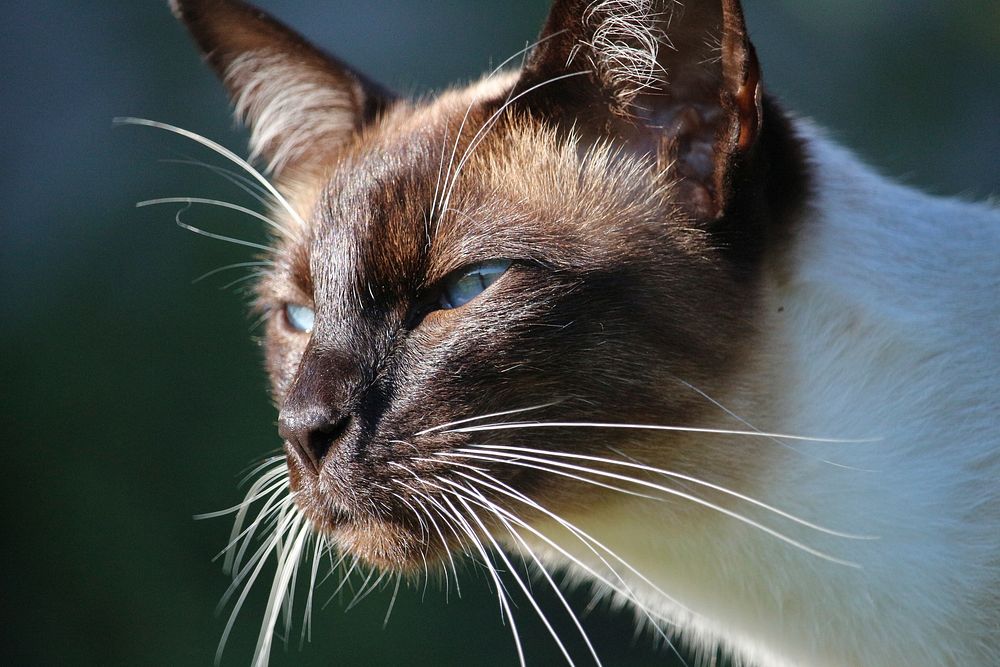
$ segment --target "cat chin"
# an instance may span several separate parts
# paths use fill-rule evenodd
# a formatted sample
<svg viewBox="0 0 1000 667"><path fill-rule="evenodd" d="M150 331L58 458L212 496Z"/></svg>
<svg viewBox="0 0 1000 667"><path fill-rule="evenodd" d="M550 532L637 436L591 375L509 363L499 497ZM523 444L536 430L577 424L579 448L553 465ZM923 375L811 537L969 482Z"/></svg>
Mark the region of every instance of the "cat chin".
<svg viewBox="0 0 1000 667"><path fill-rule="evenodd" d="M373 503L368 503L361 497L362 507L347 500L342 501L313 475L304 479L301 471L290 476L298 481L292 483L296 506L309 521L314 532L324 535L340 551L381 570L416 574L424 571L427 566L445 560L451 545L446 549L436 540L432 540L420 526ZM294 465L289 465L290 472L297 469Z"/></svg>
<svg viewBox="0 0 1000 667"><path fill-rule="evenodd" d="M308 512L314 531L324 535L337 545L337 550L380 570L414 575L425 572L426 568L446 559L447 553L440 545L426 540L419 530L415 531L408 526L383 519L367 517L363 519L351 518L341 515L316 517L314 512Z"/></svg>

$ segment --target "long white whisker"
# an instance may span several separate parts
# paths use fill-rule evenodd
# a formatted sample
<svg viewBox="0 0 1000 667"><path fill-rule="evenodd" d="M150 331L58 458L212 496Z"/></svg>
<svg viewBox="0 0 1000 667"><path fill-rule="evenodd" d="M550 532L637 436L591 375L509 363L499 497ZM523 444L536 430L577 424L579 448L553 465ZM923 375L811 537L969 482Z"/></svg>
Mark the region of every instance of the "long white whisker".
<svg viewBox="0 0 1000 667"><path fill-rule="evenodd" d="M502 70L505 66L516 58L525 54L531 49L565 32L565 30L561 30L539 39L513 54L498 65L485 77L486 80L491 79ZM456 133L451 155L449 159L448 168L445 173L450 175L461 136L475 101L473 99L468 105L462 120ZM440 190L445 150L446 134L442 141L442 149L440 159L439 169L431 204L431 217L434 218ZM444 187L448 187L448 178L446 174Z"/></svg>
<svg viewBox="0 0 1000 667"><path fill-rule="evenodd" d="M303 623L301 632L299 645L301 649L306 641L311 641L312 614L314 595L317 583L318 568L321 561L321 552L325 547L325 536L321 533L315 534L315 542L313 550L310 576L310 580L303 619Z"/></svg>
<svg viewBox="0 0 1000 667"><path fill-rule="evenodd" d="M601 422L511 422L505 423L469 426L453 429L449 432L464 433L518 429L547 428L589 428L612 429L643 430L728 435L736 435L783 439L810 442L842 444L852 444L878 442L880 438L860 439L846 439L813 437L757 431L659 425Z"/></svg>
<svg viewBox="0 0 1000 667"><path fill-rule="evenodd" d="M505 516L505 511L495 503L491 501L481 492L472 485L466 489L474 494L478 499L477 503L484 507L500 520L503 525L524 551L526 551L564 608L580 634L596 664L601 667L602 663L589 637L575 613L558 586L552 578L543 564L528 544L514 528ZM472 484L477 483L470 477L462 475Z"/></svg>
<svg viewBox="0 0 1000 667"><path fill-rule="evenodd" d="M226 290L231 288L238 284L259 278L263 276L268 275L269 271L252 271L245 275L231 281L227 283L220 288L222 290Z"/></svg>
<svg viewBox="0 0 1000 667"><path fill-rule="evenodd" d="M473 137L454 170L450 182L446 183L446 193L440 208L442 212L449 208L452 195L459 176L465 164L479 144L496 122L501 114L508 109L510 105L518 99L546 85L570 78L587 74L586 70L569 73L548 79L532 86L512 98L508 98L500 108L490 116Z"/></svg>
<svg viewBox="0 0 1000 667"><path fill-rule="evenodd" d="M192 281L193 285L217 274L239 268L262 267L271 267L275 266L275 262L268 260L261 260L257 261L251 261L234 263L223 266L207 272L199 276Z"/></svg>
<svg viewBox="0 0 1000 667"><path fill-rule="evenodd" d="M544 612L536 600L530 589L524 582L504 551L492 536L478 515L466 500L468 494L455 491L450 491L467 511L468 515L474 520L493 547L495 552L507 567L511 576L525 595L538 616L570 666L575 664L571 656ZM449 481L438 477L438 481L447 482Z"/></svg>
<svg viewBox="0 0 1000 667"><path fill-rule="evenodd" d="M508 594L485 548L475 532L462 515L446 496L442 496L440 502L432 496L414 488L402 480L394 480L426 500L434 507L465 550L464 542L456 531L460 530L468 537L468 541L478 551L483 559L483 565L495 585L502 618L506 618L510 624L511 631L521 667L526 667L524 654L515 620L507 598ZM413 471L401 464L395 464L414 477L415 481L423 485L437 486L420 477ZM447 510L442 503L448 504Z"/></svg>
<svg viewBox="0 0 1000 667"><path fill-rule="evenodd" d="M238 550L238 560L241 561L246 550L253 541L252 536L265 522L269 522L273 515L281 513L285 504L284 499L279 503L279 499L284 493L284 488L280 487L272 491L267 501L251 523L238 534L217 554L213 557L213 561L225 556L223 571L230 574L234 571L230 561L236 562L236 572L240 569L239 564L233 554Z"/></svg>
<svg viewBox="0 0 1000 667"><path fill-rule="evenodd" d="M160 162L195 166L209 170L234 185L264 206L271 206L273 202L267 191L254 180L232 170L198 160L189 158L187 159L162 159Z"/></svg>
<svg viewBox="0 0 1000 667"><path fill-rule="evenodd" d="M348 583L352 574L358 566L359 562L356 558L352 558L351 563L335 589L324 604L323 609L332 602L332 601ZM343 559L343 558L338 562L338 566Z"/></svg>
<svg viewBox="0 0 1000 667"><path fill-rule="evenodd" d="M491 475L481 472L463 464L456 464L472 469L486 480L475 480L477 484L483 485L526 505L546 515L572 534L620 581L625 590L620 588L542 533L511 513L507 513L507 518L529 531L597 580L629 600L652 620L654 615L666 621L650 610L638 600L628 587L624 579L617 571L594 547L596 546L642 581L663 598L693 616L697 614L665 592L644 575L607 546L572 523ZM468 479L472 478L457 470L456 474Z"/></svg>
<svg viewBox="0 0 1000 667"><path fill-rule="evenodd" d="M218 207L236 211L254 218L262 222L281 233L289 233L279 224L263 214L243 206L226 201L199 197L164 197L136 202L136 208L167 204L198 204Z"/></svg>
<svg viewBox="0 0 1000 667"><path fill-rule="evenodd" d="M522 644L513 613L507 598L508 594L485 547L472 528L446 495L442 495L440 499L451 508L453 515L483 559L489 573L495 584L502 613L508 620L518 656L520 667L527 667Z"/></svg>
<svg viewBox="0 0 1000 667"><path fill-rule="evenodd" d="M287 479L281 481L262 507L254 521L250 525L246 531L238 532L242 526L245 518L247 508L237 513L231 534L230 541L231 545L243 538L244 542L238 551L229 551L223 565L223 570L228 573L239 569L241 561L253 534L275 507L280 508L291 501L292 496L288 495L278 502L287 487Z"/></svg>
<svg viewBox="0 0 1000 667"><path fill-rule="evenodd" d="M296 570L306 537L310 534L310 529L305 517L296 511L293 515L295 519L289 531L290 538L279 555L279 567L272 586L253 659L254 667L266 667L269 658L273 635L284 597L289 594L289 585Z"/></svg>
<svg viewBox="0 0 1000 667"><path fill-rule="evenodd" d="M187 224L181 220L181 216L191 204L187 204L184 208L178 211L175 215L175 222L179 227L200 235L217 240L255 249L272 254L276 251L268 246L225 235L215 233Z"/></svg>
<svg viewBox="0 0 1000 667"><path fill-rule="evenodd" d="M262 185L275 200L292 218L302 229L306 228L306 224L299 214L271 183L257 170L245 160L221 145L201 135L179 127L152 120L132 117L119 117L112 120L114 125L126 124L144 126L163 130L174 133L196 142L214 151L244 169L258 182Z"/></svg>
<svg viewBox="0 0 1000 667"><path fill-rule="evenodd" d="M547 403L521 408L508 410L465 418L432 427L415 433L415 436L420 436L452 427L458 425L480 420L537 410L556 405L563 401L553 401Z"/></svg>
<svg viewBox="0 0 1000 667"><path fill-rule="evenodd" d="M463 541L456 530L454 523L443 510L439 504L426 494L404 482L397 479L396 482L407 489L431 503L431 509L438 513L445 525L455 537L457 541L461 544ZM427 515L438 534L450 565L455 581L457 595L461 598L461 592L458 573L455 561L448 544L440 528L429 511ZM423 507L425 507L419 498L413 498ZM445 580L447 587L447 568ZM464 544L462 547L465 550Z"/></svg>
<svg viewBox="0 0 1000 667"><path fill-rule="evenodd" d="M588 478L582 477L578 477L570 473L564 473L566 477L578 479L593 485L622 493L628 495L650 500L661 502L665 501L664 498L643 493L620 487L612 484L608 484ZM441 456L459 457L478 460L504 463L509 461L510 455L505 453L506 458L500 459L493 459L483 455L476 456L458 451L451 452L441 452L437 454ZM536 469L544 471L550 471L547 467L522 462L523 467ZM429 461L432 459L416 458L415 461Z"/></svg>
<svg viewBox="0 0 1000 667"><path fill-rule="evenodd" d="M439 538L446 554L447 560L451 567L451 572L455 577L456 594L461 598L461 589L455 562L447 541L437 522L429 510L419 498L414 498L414 501L418 503L424 510L428 519L433 527ZM450 593L449 574L448 568L445 564L444 568L445 595L447 601Z"/></svg>
<svg viewBox="0 0 1000 667"><path fill-rule="evenodd" d="M567 463L518 454L506 461L498 458L494 462L502 462L518 466L518 457L556 467L594 474L632 483L661 491L665 493L713 510L755 528L805 552L828 561L849 567L861 569L859 564L832 556L809 546L785 534L738 513L694 495L658 484L614 473ZM549 470L554 474L562 474L562 470Z"/></svg>
<svg viewBox="0 0 1000 667"><path fill-rule="evenodd" d="M388 623L396 601L399 591L402 578L402 574L397 572L396 579L393 591L383 622L383 628L387 627Z"/></svg>
<svg viewBox="0 0 1000 667"><path fill-rule="evenodd" d="M875 536L859 535L833 530L811 522L746 495L696 477L630 461L624 461L603 457L516 446L474 444L469 446L482 450L512 452L516 455L525 453L601 463L643 471L666 477L680 480L717 491L748 503L801 525L826 534L847 539L864 540L879 539Z"/></svg>
<svg viewBox="0 0 1000 667"><path fill-rule="evenodd" d="M288 528L289 523L294 514L289 511L291 503L283 503L274 508L278 515L278 519L271 533L271 537L266 539L248 559L245 567L236 566L232 572L232 581L217 606L216 612L220 613L228 603L231 597L250 573L254 571L261 562L266 560L271 551L275 549L280 549L282 535ZM248 538L243 542L243 547L248 546L252 541Z"/></svg>
<svg viewBox="0 0 1000 667"><path fill-rule="evenodd" d="M268 494L279 485L287 482L283 480L274 483L275 485L259 492L255 492L248 494L244 501L234 506L221 510L205 513L196 514L192 517L197 520L216 518L229 514L235 513L251 505ZM270 478L262 478L266 481Z"/></svg>
<svg viewBox="0 0 1000 667"><path fill-rule="evenodd" d="M359 604L378 588L381 583L388 574L388 571L379 572L378 576L372 580L372 578L378 570L376 568L372 568L365 580L351 601L344 610L349 611Z"/></svg>
<svg viewBox="0 0 1000 667"><path fill-rule="evenodd" d="M240 486L244 485L268 467L285 461L285 454L266 457L250 465L241 473L242 477L239 483ZM284 465L276 465L272 472L283 469Z"/></svg>
<svg viewBox="0 0 1000 667"><path fill-rule="evenodd" d="M670 623L670 621L653 612L637 598L626 581L610 563L595 549L595 545L625 567L664 598L692 615L698 616L683 605L664 592L617 554L578 527L542 506L491 475L465 464L456 464L472 470L485 479L475 479L457 470L457 474L475 484L488 487L542 512L554 520L567 530L583 544L620 583L621 588L612 583L536 529L506 510L498 508L506 517L534 534L573 563L590 574L597 580L632 603L645 617L650 625L685 666L687 664L672 641L660 627L660 623ZM518 540L525 541L518 534Z"/></svg>
<svg viewBox="0 0 1000 667"><path fill-rule="evenodd" d="M290 514L279 526L274 535L265 542L263 554L258 560L246 582L243 589L236 602L225 627L216 652L215 663L219 664L227 641L239 612L253 584L256 580L267 561L267 557L277 546L280 542L280 537L283 531L288 529L290 523L294 519L294 515Z"/></svg>

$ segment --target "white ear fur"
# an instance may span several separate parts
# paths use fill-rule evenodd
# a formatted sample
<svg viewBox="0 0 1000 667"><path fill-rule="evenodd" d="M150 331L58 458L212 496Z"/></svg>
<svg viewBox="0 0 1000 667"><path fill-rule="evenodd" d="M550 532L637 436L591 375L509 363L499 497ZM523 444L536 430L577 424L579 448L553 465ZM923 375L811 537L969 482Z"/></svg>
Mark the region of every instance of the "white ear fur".
<svg viewBox="0 0 1000 667"><path fill-rule="evenodd" d="M588 48L593 69L606 89L614 92L616 104L622 109L627 108L638 95L645 91L654 90L666 80L666 71L659 61L660 49L669 45L668 37L658 22L662 19L651 0L602 0L587 7L582 22L592 30L590 39L579 44Z"/></svg>
<svg viewBox="0 0 1000 667"><path fill-rule="evenodd" d="M555 0L538 43L529 57L516 90L529 97L523 102L558 120L582 125L592 135L613 137L638 155L654 156L661 170L684 184L685 192L677 199L695 220L714 220L724 215L733 198L731 184L736 168L751 157L761 131L762 93L759 67L746 28L739 0L716 0L682 4L676 0Z"/></svg>
<svg viewBox="0 0 1000 667"><path fill-rule="evenodd" d="M265 159L268 171L277 172L294 165L308 167L311 156L325 154L339 147L386 106L391 96L345 65L312 45L300 35L267 14L240 0L170 0L174 13L189 29L204 57L224 82L234 103L237 115L251 130L251 157Z"/></svg>
<svg viewBox="0 0 1000 667"><path fill-rule="evenodd" d="M250 128L250 159L255 160L267 155L266 170L278 173L289 164L302 160L304 153L320 143L334 147L344 142L360 123L349 92L319 80L283 53L263 51L239 55L227 66L223 75L225 84L233 93L235 112L240 121Z"/></svg>

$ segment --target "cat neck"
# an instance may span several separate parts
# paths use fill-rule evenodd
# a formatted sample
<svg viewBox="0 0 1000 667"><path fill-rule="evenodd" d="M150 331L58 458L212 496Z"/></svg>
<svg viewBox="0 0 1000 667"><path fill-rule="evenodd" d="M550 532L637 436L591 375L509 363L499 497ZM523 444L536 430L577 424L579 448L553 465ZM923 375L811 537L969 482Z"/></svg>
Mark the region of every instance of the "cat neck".
<svg viewBox="0 0 1000 667"><path fill-rule="evenodd" d="M720 466L699 471L697 476L814 524L810 527L728 494L692 485L690 493L715 507L680 499L660 504L632 498L577 518L578 524L636 569L624 573L581 548L573 555L613 579L612 568L655 610L685 628L685 640L708 647L723 643L754 663L799 665L992 664L975 640L1000 618L964 618L969 599L994 595L999 566L990 551L1000 517L976 520L978 508L995 507L1000 460L990 450L1000 406L1000 380L983 369L997 367L1000 314L996 299L1000 269L995 253L1000 234L996 212L987 207L929 197L887 181L807 123L798 122L812 166L813 192L794 237L766 273L759 351L727 396L708 397L720 406L718 420L705 426L790 434L819 440L734 436L701 437L698 450ZM996 609L984 601L972 608Z"/></svg>

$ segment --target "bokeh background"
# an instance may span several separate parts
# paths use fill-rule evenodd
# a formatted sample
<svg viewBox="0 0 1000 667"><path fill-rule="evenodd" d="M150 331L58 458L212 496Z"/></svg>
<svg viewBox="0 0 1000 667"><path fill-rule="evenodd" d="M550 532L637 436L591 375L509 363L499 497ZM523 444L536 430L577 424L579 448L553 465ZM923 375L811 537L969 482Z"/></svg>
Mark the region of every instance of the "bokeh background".
<svg viewBox="0 0 1000 667"><path fill-rule="evenodd" d="M209 665L225 620L212 612L228 582L211 558L226 542L229 520L193 521L194 514L229 506L241 499L237 472L279 445L254 338L237 270L191 281L218 266L251 259L246 250L193 235L173 225L173 209L134 209L135 202L157 196L198 195L239 200L239 193L205 170L160 160L214 159L193 145L155 130L111 127L112 116L133 115L179 124L242 151L246 136L232 125L225 96L161 1L31 1L0 6L0 222L1 385L2 389L3 599L3 665ZM1000 143L1000 5L992 0L747 0L748 18L770 88L801 114L813 117L886 173L935 192L981 198L997 192ZM475 76L533 39L547 10L545 0L389 2L262 0L261 4L326 47L400 90L420 93ZM514 650L484 576L469 568L460 600L432 587L402 591L387 628L382 625L391 590L376 593L347 613L345 600L334 600L316 615L312 644L298 650L298 625L287 649L276 648L274 665L515 665ZM634 637L630 615L597 608L584 619L607 665L671 664L674 657L645 636ZM266 591L263 585L247 602L224 658L224 665L246 664L252 652ZM518 614L530 665L559 664L559 655L523 600ZM189 219L219 231L260 239L256 225L205 210ZM552 597L541 595L560 625L573 634ZM320 607L335 587L327 581L317 595Z"/></svg>

